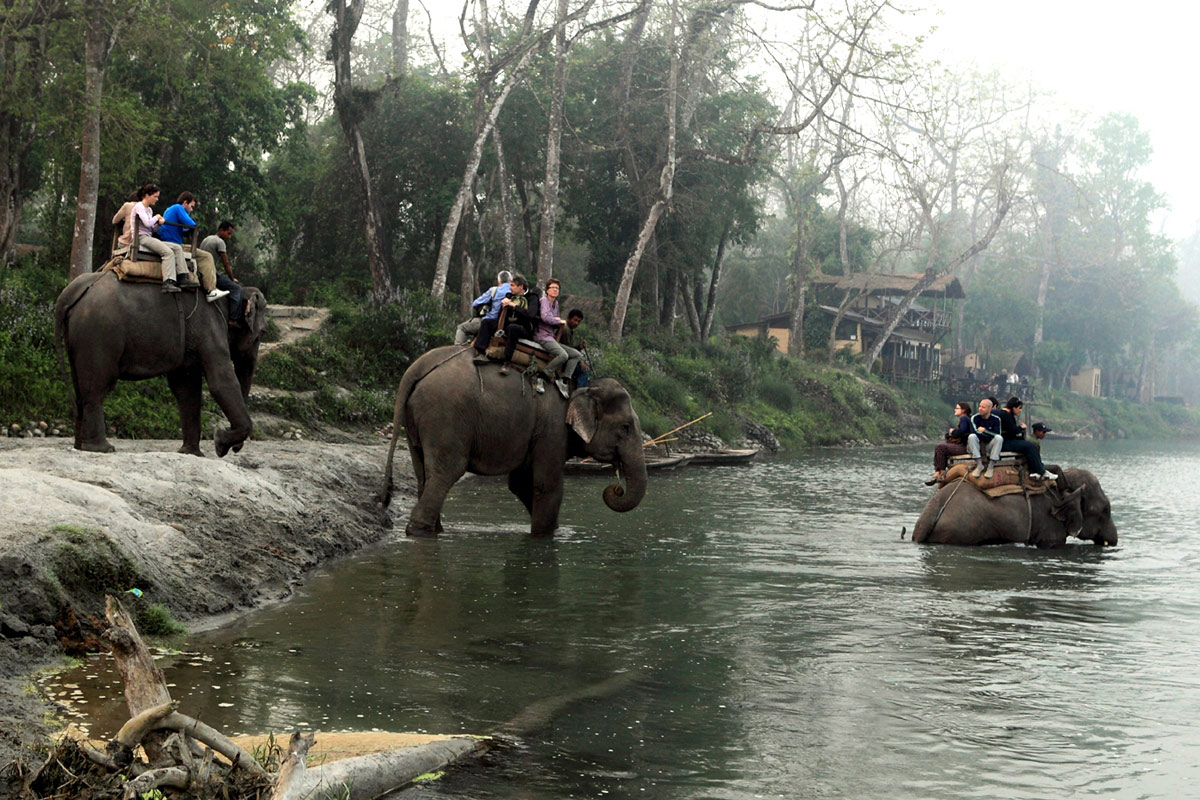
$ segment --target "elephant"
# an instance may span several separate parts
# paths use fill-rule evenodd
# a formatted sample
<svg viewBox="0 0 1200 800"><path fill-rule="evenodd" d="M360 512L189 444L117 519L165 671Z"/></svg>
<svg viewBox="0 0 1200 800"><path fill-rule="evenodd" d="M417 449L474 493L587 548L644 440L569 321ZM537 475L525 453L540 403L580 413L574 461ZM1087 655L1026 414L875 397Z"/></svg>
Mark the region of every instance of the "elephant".
<svg viewBox="0 0 1200 800"><path fill-rule="evenodd" d="M60 293L55 306L55 335L60 354L64 351L69 365L75 428L75 449L111 453L115 448L107 441L103 402L118 380L139 380L165 375L178 406L183 442L179 452L200 456L200 420L202 377L232 427L215 432L214 441L218 457L232 449L237 452L253 429L246 405L257 361L260 340L267 322L266 299L257 288L246 287L245 328L228 327L228 301L224 298L208 304L200 291L164 295L159 284L120 281L112 270L78 276Z"/></svg>
<svg viewBox="0 0 1200 800"><path fill-rule="evenodd" d="M498 363L477 364L471 347L447 346L425 352L406 371L397 390L391 442L379 501L387 508L393 488L393 458L400 432L404 428L417 482L418 495L405 530L408 536L433 536L442 532L441 509L450 487L466 472L483 475L508 475L508 486L531 514L531 535L548 536L555 532L563 493L563 465L570 455L589 456L601 462L613 463L626 483L607 486L602 499L614 512L633 510L645 496L647 478L640 423L626 390L614 379L598 379L572 393L569 400L553 389L539 395L522 373L500 374Z"/></svg>
<svg viewBox="0 0 1200 800"><path fill-rule="evenodd" d="M1098 480L1091 472L1081 469L1061 469L1051 466L1061 477L1043 494L1030 495L1014 494L989 498L967 481L952 481L935 492L920 515L913 532L913 542L976 545L1004 543L1021 543L1044 548L1063 546L1069 536L1091 541L1097 546L1117 545L1117 531L1111 515L1111 505Z"/></svg>

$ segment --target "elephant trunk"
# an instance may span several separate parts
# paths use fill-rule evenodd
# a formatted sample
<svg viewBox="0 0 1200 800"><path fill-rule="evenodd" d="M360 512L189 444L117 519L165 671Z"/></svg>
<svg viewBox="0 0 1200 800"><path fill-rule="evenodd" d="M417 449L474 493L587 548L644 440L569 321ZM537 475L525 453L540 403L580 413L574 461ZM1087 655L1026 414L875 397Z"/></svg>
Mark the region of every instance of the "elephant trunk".
<svg viewBox="0 0 1200 800"><path fill-rule="evenodd" d="M614 484L607 487L603 494L603 500L610 509L619 512L629 511L637 507L645 495L647 483L647 474L644 451L640 441L622 444L618 451L617 467L620 474L624 476L625 486Z"/></svg>

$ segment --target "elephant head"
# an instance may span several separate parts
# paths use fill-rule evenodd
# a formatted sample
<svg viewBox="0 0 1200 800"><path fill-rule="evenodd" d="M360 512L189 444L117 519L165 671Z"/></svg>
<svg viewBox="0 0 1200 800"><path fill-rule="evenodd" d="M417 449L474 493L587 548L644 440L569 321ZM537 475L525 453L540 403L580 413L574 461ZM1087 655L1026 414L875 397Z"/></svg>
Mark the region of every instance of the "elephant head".
<svg viewBox="0 0 1200 800"><path fill-rule="evenodd" d="M624 477L625 488L618 483L608 486L603 493L604 503L614 511L622 512L631 510L639 504L645 495L647 476L640 423L627 392L617 381L610 379L597 379L593 384L574 393L569 400L566 422L580 439L587 454L600 462L616 464L618 475Z"/></svg>
<svg viewBox="0 0 1200 800"><path fill-rule="evenodd" d="M1116 545L1118 540L1115 525L1112 520L1110 502L1093 474L1085 470L1068 470L1061 480L1067 483L1069 491L1053 505L1051 514L1064 524L1069 534L1083 540L1091 540L1096 545Z"/></svg>
<svg viewBox="0 0 1200 800"><path fill-rule="evenodd" d="M245 300L244 327L229 328L230 352L244 400L248 400L254 373L256 368L260 341L269 321L266 299L262 292L254 287L245 287L243 291Z"/></svg>

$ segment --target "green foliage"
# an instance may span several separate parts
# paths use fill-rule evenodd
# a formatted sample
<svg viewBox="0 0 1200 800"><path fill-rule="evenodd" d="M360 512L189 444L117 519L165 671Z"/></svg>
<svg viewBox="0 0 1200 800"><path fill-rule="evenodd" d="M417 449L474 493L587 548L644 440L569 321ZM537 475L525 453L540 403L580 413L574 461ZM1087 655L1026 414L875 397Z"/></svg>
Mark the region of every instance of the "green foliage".
<svg viewBox="0 0 1200 800"><path fill-rule="evenodd" d="M140 632L145 635L166 638L187 635L187 629L183 624L177 621L166 607L158 602L146 606L140 610L137 616L136 623Z"/></svg>

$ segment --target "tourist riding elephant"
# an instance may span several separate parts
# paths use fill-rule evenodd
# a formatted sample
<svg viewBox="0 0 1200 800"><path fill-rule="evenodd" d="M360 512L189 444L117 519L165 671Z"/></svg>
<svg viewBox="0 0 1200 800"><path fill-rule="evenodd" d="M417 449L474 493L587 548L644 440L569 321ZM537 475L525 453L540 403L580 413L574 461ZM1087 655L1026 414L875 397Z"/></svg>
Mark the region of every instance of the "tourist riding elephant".
<svg viewBox="0 0 1200 800"><path fill-rule="evenodd" d="M215 432L214 441L218 457L239 449L253 430L246 404L257 360L260 337L267 323L266 300L258 289L246 287L245 327L228 327L228 301L224 298L208 304L200 291L164 295L160 284L119 281L115 273L108 271L81 275L62 291L55 306L55 331L59 348L64 347L70 367L75 419L75 448L86 451L112 452L115 448L107 441L103 402L118 380L138 380L165 375L178 406L183 437L182 453L203 455L199 447L202 378L232 427Z"/></svg>
<svg viewBox="0 0 1200 800"><path fill-rule="evenodd" d="M414 362L403 376L397 393L393 430L380 499L386 508L391 499L393 458L402 425L405 431L417 481L418 496L405 531L411 536L430 536L442 531L440 516L443 503L452 485L466 472L485 475L508 474L508 486L530 512L532 535L551 535L556 528L563 494L563 465L569 455L590 456L598 461L615 464L627 484L607 486L602 497L611 509L622 512L635 508L644 496L647 482L640 423L625 389L615 379L597 379L565 400L553 387L539 395L521 372L501 375L498 363L475 364L472 349L454 346L432 349Z"/></svg>
<svg viewBox="0 0 1200 800"><path fill-rule="evenodd" d="M990 498L967 481L952 481L941 488L931 497L916 524L913 534L913 542L976 545L1003 543L1022 543L1044 548L1062 546L1070 535L1100 545L1117 545L1117 532L1111 516L1110 503L1095 476L1087 470L1075 469L1061 470L1051 465L1051 470L1060 474L1055 486L1049 487L1045 493L1026 496L1019 493Z"/></svg>

